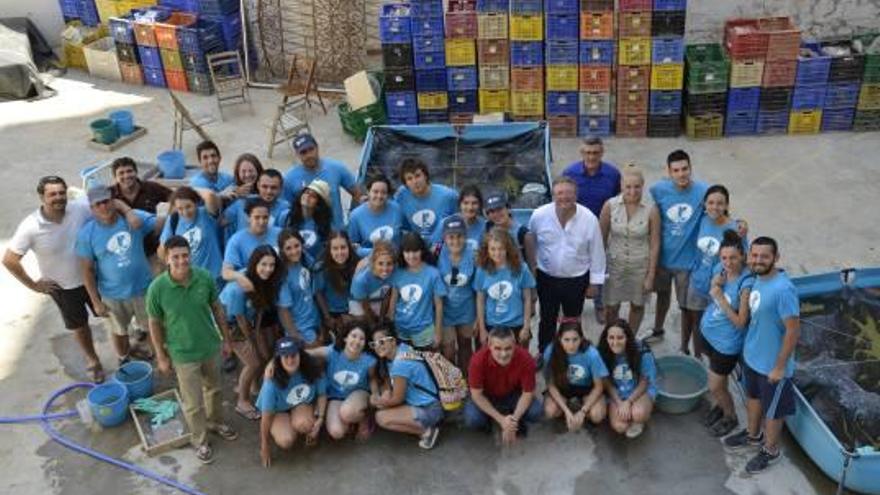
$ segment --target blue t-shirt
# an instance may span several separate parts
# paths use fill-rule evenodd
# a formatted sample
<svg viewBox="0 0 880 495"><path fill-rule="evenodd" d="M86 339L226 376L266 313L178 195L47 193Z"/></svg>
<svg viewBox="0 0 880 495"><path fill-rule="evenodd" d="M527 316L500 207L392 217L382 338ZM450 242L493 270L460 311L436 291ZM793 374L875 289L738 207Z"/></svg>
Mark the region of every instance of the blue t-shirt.
<svg viewBox="0 0 880 495"><path fill-rule="evenodd" d="M274 248L277 252L278 248L277 245L280 232L279 228L270 226L262 236L255 236L248 230L241 230L235 233L228 241L224 255L223 263L231 266L236 270L241 270L246 268L251 255L256 248L263 245L268 245Z"/></svg>
<svg viewBox="0 0 880 495"><path fill-rule="evenodd" d="M664 179L650 187L650 192L660 212L661 220L661 247L660 266L673 270L690 270L698 256L698 250L696 245L698 229L703 212L703 198L708 187L705 183L698 181L693 181L687 189L680 191L670 179Z"/></svg>
<svg viewBox="0 0 880 495"><path fill-rule="evenodd" d="M248 216L245 212L245 208L247 201L259 197L258 195L251 195L246 198L237 199L224 210L223 216L226 221L227 238L239 230L247 229L249 224ZM270 206L268 226L283 227L290 209L290 204L283 199L277 198Z"/></svg>
<svg viewBox="0 0 880 495"><path fill-rule="evenodd" d="M777 357L781 350L786 330L784 321L791 318L799 318L799 301L796 289L786 274L782 270L769 279L757 277L751 291L749 300L750 310L750 322L743 349L743 356L747 365L761 374L768 375L775 366ZM786 363L785 376L791 377L795 368L794 352Z"/></svg>
<svg viewBox="0 0 880 495"><path fill-rule="evenodd" d="M711 344L714 349L723 354L734 356L738 356L742 351L746 330L736 328L724 312L712 298L703 314L700 325L702 336ZM755 276L747 270L743 270L737 279L727 281L723 287L724 297L736 313L739 309L740 296L743 290L750 290L755 281ZM712 277L724 271L720 263L715 266Z"/></svg>
<svg viewBox="0 0 880 495"><path fill-rule="evenodd" d="M143 247L143 239L155 226L155 216L140 210L134 210L135 214L143 221L142 227L136 230L130 228L125 218L120 214L111 225L105 225L94 219L89 220L78 232L75 249L78 257L93 260L98 290L103 299L124 300L136 297L144 296L152 278L148 260Z"/></svg>
<svg viewBox="0 0 880 495"><path fill-rule="evenodd" d="M308 343L314 342L317 337L317 330L319 326L319 317L314 300L314 289L310 271L301 264L287 266L287 274L282 284L278 299L278 306L290 310L294 321L301 336Z"/></svg>
<svg viewBox="0 0 880 495"><path fill-rule="evenodd" d="M366 300L371 302L380 301L386 296L392 287L391 283L392 275L386 279L382 279L373 274L368 265L356 272L351 284L350 293L352 299L358 301L362 301Z"/></svg>
<svg viewBox="0 0 880 495"><path fill-rule="evenodd" d="M437 389L433 379L429 374L427 366L424 362L417 360L404 359L400 356L405 352L411 352L412 348L402 343L398 345L397 354L391 365L389 372L391 377L404 377L407 381L407 388L405 394L405 403L410 406L421 407L428 406L439 401L437 395ZM434 392L429 394L426 390Z"/></svg>
<svg viewBox="0 0 880 495"><path fill-rule="evenodd" d="M524 315L523 300L523 290L536 287L535 280L525 263L521 263L519 273L515 274L506 266L491 273L481 268L477 268L474 280L474 291L485 292L485 321L487 327L501 326L506 327L522 327Z"/></svg>
<svg viewBox="0 0 880 495"><path fill-rule="evenodd" d="M466 222L466 233L465 235L467 246L475 252L479 251L482 239L487 229L487 220L483 217L477 217L473 223L468 225ZM432 238L432 245L439 245L443 243L442 227L443 221L437 223Z"/></svg>
<svg viewBox="0 0 880 495"><path fill-rule="evenodd" d="M732 220L720 226L706 214L700 222L697 239L698 254L691 272L688 285L705 298L709 298L709 293L713 269L719 262L719 250L726 230L737 231L737 223ZM745 252L747 252L745 239L743 245Z"/></svg>
<svg viewBox="0 0 880 495"><path fill-rule="evenodd" d="M313 273L315 292L322 294L326 301L330 312L335 313L347 313L349 310L349 294L347 291L339 292L334 289L328 278L326 271L320 268Z"/></svg>
<svg viewBox="0 0 880 495"><path fill-rule="evenodd" d="M362 258L370 255L374 243L381 240L391 242L395 248L399 246L401 229L403 225L403 219L399 205L393 201L389 201L382 212L376 213L366 204L362 204L352 211L349 219L348 232L351 242L358 245L357 252L358 256Z"/></svg>
<svg viewBox="0 0 880 495"><path fill-rule="evenodd" d="M595 347L590 345L586 350L567 355L568 368L567 373L568 385L578 387L592 387L594 379L601 379L609 376L609 372ZM545 372L549 377L552 372L550 365L553 353L554 345L550 345L544 351L544 356Z"/></svg>
<svg viewBox="0 0 880 495"><path fill-rule="evenodd" d="M221 246L219 227L216 219L209 214L204 207L199 207L195 216L192 220L188 220L178 215L178 221L175 231L171 233L171 217L169 216L166 220L159 240L163 243L173 235L181 235L188 241L190 248L192 265L207 269L215 279L220 277L222 266L223 256Z"/></svg>
<svg viewBox="0 0 880 495"><path fill-rule="evenodd" d="M331 344L327 349L327 356L325 374L327 378L328 398L332 400L344 400L352 392L358 390L370 392L369 381L369 371L376 365L377 361L375 357L366 352L362 352L359 357L354 360L349 359L345 354L344 350L336 350Z"/></svg>
<svg viewBox="0 0 880 495"><path fill-rule="evenodd" d="M292 204L298 194L315 179L319 178L328 183L330 190L331 206L333 217L332 226L334 230L342 230L344 226L343 215L340 193L340 187L351 190L355 185L355 177L342 162L327 158L320 158L318 166L315 170L310 170L302 165L293 166L284 176L284 199Z"/></svg>
<svg viewBox="0 0 880 495"><path fill-rule="evenodd" d="M313 218L304 218L301 223L293 228L296 228L302 237L304 242L304 251L307 261L310 266L322 258L325 245L325 239L319 232L317 224Z"/></svg>
<svg viewBox="0 0 880 495"><path fill-rule="evenodd" d="M563 176L573 179L577 186L577 202L587 208L598 218L605 202L620 193L621 175L617 168L609 162L603 161L595 174L589 175L585 172L584 161L578 161L569 165L563 172Z"/></svg>
<svg viewBox="0 0 880 495"><path fill-rule="evenodd" d="M415 196L406 187L402 187L395 193L395 199L400 206L404 217L404 226L408 230L419 234L426 243L431 242L436 226L441 219L453 214L457 211L458 195L456 191L443 185L431 183L428 196L420 198Z"/></svg>
<svg viewBox="0 0 880 495"><path fill-rule="evenodd" d="M636 379L624 355L618 355L615 359L615 366L610 375L621 401L629 398L638 386L640 378ZM653 401L656 397L657 393L656 379L657 375L656 364L652 353L646 352L641 355L640 376L646 377L648 383L646 392Z"/></svg>
<svg viewBox="0 0 880 495"><path fill-rule="evenodd" d="M438 259L437 268L446 287L446 294L443 299L443 324L445 328L457 325L469 325L475 322L476 316L476 301L473 286L473 279L476 272L475 251L466 245L461 255L461 259L457 265L453 265L446 247L442 247ZM455 278L451 277L455 271Z"/></svg>
<svg viewBox="0 0 880 495"><path fill-rule="evenodd" d="M300 405L314 403L317 397L327 395L326 379L324 375L314 383L308 383L298 370L290 377L286 388L281 388L272 378L264 380L255 405L260 411L268 413L277 413L286 412Z"/></svg>
<svg viewBox="0 0 880 495"><path fill-rule="evenodd" d="M222 192L230 186L234 185L235 181L233 176L225 172L219 171L214 179L212 179L203 171L201 171L191 178L189 185L194 188L208 189L216 193Z"/></svg>
<svg viewBox="0 0 880 495"><path fill-rule="evenodd" d="M446 288L437 269L430 265L423 263L418 272L413 272L408 269L400 268L396 269L391 277L391 281L398 294L395 309L395 325L401 337L408 338L413 334L420 332L433 324L435 316L434 305L434 297L443 297L446 293Z"/></svg>
<svg viewBox="0 0 880 495"><path fill-rule="evenodd" d="M255 322L256 316L256 312L250 300L238 283L227 283L224 287L219 296L219 300L223 304L227 319L230 323L236 321L236 316L242 316L251 323Z"/></svg>

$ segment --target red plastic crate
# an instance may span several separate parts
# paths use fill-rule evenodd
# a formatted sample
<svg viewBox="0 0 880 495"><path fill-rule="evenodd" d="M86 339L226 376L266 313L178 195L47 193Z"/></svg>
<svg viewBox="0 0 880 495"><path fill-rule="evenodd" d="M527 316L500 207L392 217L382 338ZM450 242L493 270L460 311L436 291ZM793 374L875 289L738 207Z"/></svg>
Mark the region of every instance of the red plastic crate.
<svg viewBox="0 0 880 495"><path fill-rule="evenodd" d="M617 77L617 87L619 91L641 91L650 89L651 70L651 66L619 66Z"/></svg>
<svg viewBox="0 0 880 495"><path fill-rule="evenodd" d="M186 73L185 71L167 70L165 72L165 77L168 88L177 91L188 91L188 86Z"/></svg>
<svg viewBox="0 0 880 495"><path fill-rule="evenodd" d="M449 123L453 125L464 125L473 123L474 115L473 113L449 113Z"/></svg>
<svg viewBox="0 0 880 495"><path fill-rule="evenodd" d="M650 10L644 11L621 12L619 15L619 37L650 37L652 33L651 24L652 14Z"/></svg>
<svg viewBox="0 0 880 495"><path fill-rule="evenodd" d="M653 7L653 0L619 0L619 10L623 12L632 11L651 11Z"/></svg>
<svg viewBox="0 0 880 495"><path fill-rule="evenodd" d="M156 47L157 45L154 28L155 24L148 22L133 22L133 29L136 41L138 46Z"/></svg>
<svg viewBox="0 0 880 495"><path fill-rule="evenodd" d="M178 50L178 35L177 31L179 26L192 26L196 21L198 17L194 14L183 12L174 12L168 19L160 23L154 24L154 33L157 46L161 48L173 50Z"/></svg>
<svg viewBox="0 0 880 495"><path fill-rule="evenodd" d="M611 66L580 66L579 71L579 87L580 91L597 92L606 92L611 90L612 71Z"/></svg>
<svg viewBox="0 0 880 495"><path fill-rule="evenodd" d="M547 120L550 130L551 137L577 137L577 115L555 115L553 116L548 116Z"/></svg>
<svg viewBox="0 0 880 495"><path fill-rule="evenodd" d="M649 107L649 90L641 90L637 91L618 91L617 98L617 112L620 114L647 114Z"/></svg>
<svg viewBox="0 0 880 495"><path fill-rule="evenodd" d="M478 34L477 24L477 15L475 11L460 11L458 12L446 12L446 19L445 28L447 38L472 39L476 39Z"/></svg>
<svg viewBox="0 0 880 495"><path fill-rule="evenodd" d="M768 38L768 33L760 31L758 19L735 19L729 20L725 23L725 45L732 59L763 59L766 57Z"/></svg>
<svg viewBox="0 0 880 495"><path fill-rule="evenodd" d="M482 65L499 65L508 64L510 56L509 47L509 41L505 39L482 39L477 40L478 58L478 63Z"/></svg>
<svg viewBox="0 0 880 495"><path fill-rule="evenodd" d="M762 80L762 87L791 87L795 85L797 70L797 60L793 61L769 61L765 62Z"/></svg>
<svg viewBox="0 0 880 495"><path fill-rule="evenodd" d="M614 39L614 11L606 11L600 12L596 11L580 12L580 39Z"/></svg>
<svg viewBox="0 0 880 495"><path fill-rule="evenodd" d="M771 18L762 18L758 19L758 26L760 31L767 34L767 40L766 61L786 61L797 60L801 42L801 31L794 24L791 18L787 17L775 17Z"/></svg>
<svg viewBox="0 0 880 495"><path fill-rule="evenodd" d="M620 137L646 137L648 128L648 114L632 114L618 113L616 121L616 135Z"/></svg>
<svg viewBox="0 0 880 495"><path fill-rule="evenodd" d="M535 91L542 92L544 89L544 72L543 67L514 67L511 71L511 89L514 91Z"/></svg>
<svg viewBox="0 0 880 495"><path fill-rule="evenodd" d="M124 82L131 84L140 85L144 84L142 67L137 64L133 64L124 62L120 62L119 65L121 75Z"/></svg>
<svg viewBox="0 0 880 495"><path fill-rule="evenodd" d="M448 0L448 11L452 12L467 11L476 11L477 0Z"/></svg>

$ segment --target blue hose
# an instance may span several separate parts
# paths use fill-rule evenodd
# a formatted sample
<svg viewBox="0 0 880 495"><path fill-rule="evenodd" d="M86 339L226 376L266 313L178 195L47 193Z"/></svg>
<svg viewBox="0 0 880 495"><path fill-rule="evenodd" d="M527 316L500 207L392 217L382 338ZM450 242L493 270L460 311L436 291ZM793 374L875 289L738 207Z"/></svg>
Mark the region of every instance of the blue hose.
<svg viewBox="0 0 880 495"><path fill-rule="evenodd" d="M75 383L55 391L46 402L41 415L13 417L0 417L0 424L11 424L40 421L43 429L54 441L74 451L112 465L132 472L190 495L206 495L191 487L163 477L156 473L137 466L111 457L76 443L64 436L50 425L49 421L57 419L73 417L79 414L74 410L58 413L49 413L55 401L61 396L75 389L82 388L94 388L92 383Z"/></svg>

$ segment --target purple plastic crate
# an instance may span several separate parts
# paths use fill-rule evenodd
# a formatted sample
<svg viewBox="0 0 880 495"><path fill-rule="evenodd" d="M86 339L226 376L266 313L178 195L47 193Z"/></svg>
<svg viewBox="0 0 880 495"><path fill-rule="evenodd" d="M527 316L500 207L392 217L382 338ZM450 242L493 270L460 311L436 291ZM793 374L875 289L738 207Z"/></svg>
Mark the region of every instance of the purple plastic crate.
<svg viewBox="0 0 880 495"><path fill-rule="evenodd" d="M545 38L548 40L577 40L579 37L579 16L577 12L573 13L564 12L562 13L549 13L545 14Z"/></svg>
<svg viewBox="0 0 880 495"><path fill-rule="evenodd" d="M455 91L468 91L478 89L478 74L476 66L470 66L466 67L447 67L447 86L450 92ZM453 111L456 113L468 113L468 111Z"/></svg>
<svg viewBox="0 0 880 495"><path fill-rule="evenodd" d="M576 65L578 62L578 56L579 46L577 40L568 40L564 41L556 40L546 42L546 49L545 60L547 65Z"/></svg>
<svg viewBox="0 0 880 495"><path fill-rule="evenodd" d="M151 86L158 87L167 87L164 72L161 68L155 68L143 66L144 79L144 83Z"/></svg>
<svg viewBox="0 0 880 495"><path fill-rule="evenodd" d="M468 90L466 91L450 91L448 95L448 108L450 113L476 113L478 110L478 92L475 90Z"/></svg>
<svg viewBox="0 0 880 495"><path fill-rule="evenodd" d="M582 65L594 65L609 66L613 64L615 43L613 40L581 40L579 48L579 63Z"/></svg>
<svg viewBox="0 0 880 495"><path fill-rule="evenodd" d="M834 109L847 108L854 108L858 101L861 84L858 82L836 82L828 84L824 104L824 108Z"/></svg>
<svg viewBox="0 0 880 495"><path fill-rule="evenodd" d="M546 115L577 115L578 111L578 92L564 92L548 91L546 94Z"/></svg>
<svg viewBox="0 0 880 495"><path fill-rule="evenodd" d="M590 136L609 136L611 133L611 120L610 116L580 116L578 119L578 135L583 137Z"/></svg>
<svg viewBox="0 0 880 495"><path fill-rule="evenodd" d="M544 11L548 13L573 13L578 14L580 0L545 0L544 5Z"/></svg>
<svg viewBox="0 0 880 495"><path fill-rule="evenodd" d="M419 92L428 92L447 91L447 72L445 68L439 69L419 70L415 71L416 89Z"/></svg>
<svg viewBox="0 0 880 495"><path fill-rule="evenodd" d="M159 48L146 46L138 46L138 50L141 62L145 69L148 68L153 68L161 71L163 67Z"/></svg>
<svg viewBox="0 0 880 495"><path fill-rule="evenodd" d="M827 84L817 84L811 85L796 86L794 90L792 101L792 110L801 111L799 110L822 109L824 104L827 90Z"/></svg>
<svg viewBox="0 0 880 495"><path fill-rule="evenodd" d="M652 39L652 63L656 64L679 63L683 63L685 51L684 37L656 37Z"/></svg>
<svg viewBox="0 0 880 495"><path fill-rule="evenodd" d="M510 47L511 65L516 66L540 66L544 64L543 42L537 41L510 41Z"/></svg>
<svg viewBox="0 0 880 495"><path fill-rule="evenodd" d="M728 92L727 112L749 112L758 111L760 107L760 103L761 87L748 87L746 88L730 88Z"/></svg>
<svg viewBox="0 0 880 495"><path fill-rule="evenodd" d="M757 134L757 128L759 112L756 110L752 111L739 111L726 114L724 134L728 136L733 136L752 135Z"/></svg>
<svg viewBox="0 0 880 495"><path fill-rule="evenodd" d="M682 110L683 95L682 91L650 91L649 113L655 115L667 115L680 114Z"/></svg>

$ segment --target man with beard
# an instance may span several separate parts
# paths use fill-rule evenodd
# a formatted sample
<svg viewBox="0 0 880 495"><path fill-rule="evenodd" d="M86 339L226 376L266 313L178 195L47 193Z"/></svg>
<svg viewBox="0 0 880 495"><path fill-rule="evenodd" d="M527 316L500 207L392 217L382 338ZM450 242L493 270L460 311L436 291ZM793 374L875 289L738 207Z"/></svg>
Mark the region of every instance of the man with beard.
<svg viewBox="0 0 880 495"><path fill-rule="evenodd" d="M211 141L202 141L196 148L198 162L201 168L200 172L191 178L189 185L195 189L206 189L221 195L224 200L224 204L235 197L235 181L232 175L219 170L221 159L221 155L219 149L215 143Z"/></svg>
<svg viewBox="0 0 880 495"><path fill-rule="evenodd" d="M119 199L132 208L156 215L158 204L167 202L172 192L170 189L154 181L142 181L138 176L138 170L136 162L131 157L121 157L113 161L111 168L115 183L110 188L113 198ZM158 235L151 233L144 238L144 245L146 256L150 257L155 254L158 247ZM157 218L160 226L158 231L161 232L161 224L163 217Z"/></svg>
<svg viewBox="0 0 880 495"><path fill-rule="evenodd" d="M283 178L279 171L270 168L264 170L260 173L256 182L257 194L237 199L223 211L223 217L226 223L227 238L239 230L248 228L248 217L244 211L247 200L254 198L260 198L270 205L270 211L269 226L283 226L290 209L290 204L280 197L283 189Z"/></svg>
<svg viewBox="0 0 880 495"><path fill-rule="evenodd" d="M757 278L750 294L749 303L751 316L743 350L745 387L748 422L747 428L726 438L723 444L732 449L754 447L760 447L759 452L746 464L746 471L751 474L761 472L780 459L781 453L778 444L785 416L795 413L795 403L792 378L794 370L794 351L800 334L799 311L799 299L795 288L785 272L775 267L779 258L776 240L768 237L759 237L752 242L749 254L749 263Z"/></svg>

